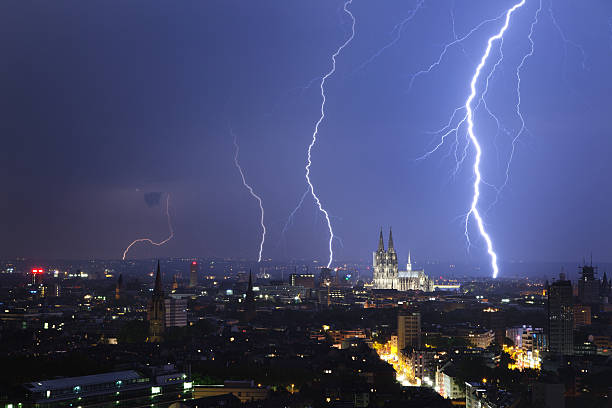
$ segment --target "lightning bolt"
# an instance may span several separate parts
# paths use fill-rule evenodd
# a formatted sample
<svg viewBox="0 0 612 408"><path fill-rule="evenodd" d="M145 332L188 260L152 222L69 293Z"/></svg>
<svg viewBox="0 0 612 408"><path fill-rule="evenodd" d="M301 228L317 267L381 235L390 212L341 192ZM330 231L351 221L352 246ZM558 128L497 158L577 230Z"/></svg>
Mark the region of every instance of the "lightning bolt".
<svg viewBox="0 0 612 408"><path fill-rule="evenodd" d="M355 25L356 21L354 16L347 7L351 4L353 0L347 0L344 4L344 12L349 15L352 21L350 37L331 55L332 65L331 69L322 77L320 84L320 88L322 100L320 110L320 117L316 123L311 142L308 147L307 152L307 161L305 177L311 193L319 210L325 217L330 236L328 244L329 248L329 259L327 265L328 269L333 261L333 246L334 234L329 215L322 205L320 200L316 193L310 178L310 170L312 163L312 150L317 140L319 128L325 117L325 107L326 101L325 86L326 80L336 72L336 59L345 47L351 42L355 35Z"/></svg>
<svg viewBox="0 0 612 408"><path fill-rule="evenodd" d="M242 168L238 161L239 151L239 146L237 142L237 137L230 128L230 132L233 136L233 142L235 149L234 159L234 163L239 172L244 186L249 192L251 196L257 200L260 210L260 223L262 230L261 238L259 246L258 259L257 263L261 262L264 243L265 243L266 229L264 222L264 209L262 200L260 196L256 194L251 186L247 182Z"/></svg>
<svg viewBox="0 0 612 408"><path fill-rule="evenodd" d="M469 236L467 231L470 218L472 215L476 221L480 234L485 241L487 246L487 252L491 259L491 265L493 272L493 278L497 277L499 270L497 262L497 255L494 251L492 241L485 228L483 220L479 212L478 208L480 193L481 175L480 166L482 151L479 141L474 132L474 126L472 106L472 102L476 96L476 85L482 70L490 54L493 43L498 40L502 39L504 34L509 26L511 16L514 12L525 4L526 0L522 0L509 9L506 13L505 21L498 33L488 39L485 51L477 67L470 83L470 87L471 91L465 103L465 107L467 118L467 130L471 143L475 150L476 155L474 160L473 169L475 178L473 186L474 192L471 206L465 218L465 234L469 241Z"/></svg>
<svg viewBox="0 0 612 408"><path fill-rule="evenodd" d="M172 224L169 209L169 205L170 195L168 192L166 202L166 213L167 219L170 235L165 239L159 242L155 242L148 238L140 238L135 240L125 249L123 253L122 260L125 260L128 253L132 246L140 242L147 242L153 245L157 246L161 246L171 240L174 236L174 232Z"/></svg>
<svg viewBox="0 0 612 408"><path fill-rule="evenodd" d="M486 111L497 123L499 132L500 122L486 104L486 97L490 80L503 60L502 48L504 35L509 26L511 17L516 10L524 6L526 0L521 0L496 18L483 21L462 37L455 36L455 40L445 45L437 60L426 69L420 71L413 75L410 86L418 76L428 73L440 64L449 47L464 40L476 31L486 23L505 17L503 24L497 33L488 38L485 50L470 81L470 92L464 104L454 110L447 124L442 128L432 133L441 135L439 142L431 149L418 159L423 159L428 157L439 149L445 142L447 137L453 134L455 135L455 154L456 164L454 175L467 156L467 150L469 146L473 147L475 154L472 170L474 175L472 203L464 219L464 233L469 246L470 240L468 229L471 218L475 220L479 232L486 244L487 252L490 258L493 279L497 277L499 270L496 253L494 250L492 240L485 227L484 222L479 210L480 189L482 185L493 188L499 197L500 190L493 185L483 180L480 168L482 156L482 148L474 130L474 112L482 105ZM516 108L523 125L513 140L513 144L524 131L524 122L520 108L520 73L526 61L533 53L534 45L532 36L541 8L541 1L530 29L529 40L531 45L530 50L523 58L517 68L518 86L518 100ZM495 42L499 42L499 57L487 75L483 89L478 98L478 104L473 108L473 103L477 96L477 84L481 76L482 71L488 60ZM463 126L466 130L467 138L462 157L458 157L457 148L459 142L458 135Z"/></svg>

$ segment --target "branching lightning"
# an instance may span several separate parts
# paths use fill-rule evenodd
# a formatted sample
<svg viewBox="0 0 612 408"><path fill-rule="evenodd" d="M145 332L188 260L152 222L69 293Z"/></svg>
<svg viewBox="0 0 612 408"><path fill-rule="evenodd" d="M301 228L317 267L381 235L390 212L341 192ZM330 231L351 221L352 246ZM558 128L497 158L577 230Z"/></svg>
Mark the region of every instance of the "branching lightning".
<svg viewBox="0 0 612 408"><path fill-rule="evenodd" d="M535 27L538 23L538 18L542 8L542 0L539 0L539 6L536 12L529 31L528 38L530 45L529 52L523 56L520 63L517 67L515 73L517 81L517 88L516 90L517 94L516 113L520 120L521 125L519 130L513 138L512 140L510 156L506 166L505 179L502 185L498 189L498 195L504 189L508 182L509 178L510 168L516 148L516 143L522 134L527 131L525 120L521 108L522 99L521 98L521 85L522 81L521 76L521 71L524 67L527 60L534 54L535 44L533 38Z"/></svg>
<svg viewBox="0 0 612 408"><path fill-rule="evenodd" d="M418 76L426 74L439 65L450 47L463 41L485 24L492 21L496 21L505 16L504 23L497 33L488 38L486 49L480 60L470 81L470 93L463 105L454 110L448 122L444 127L433 133L440 136L439 143L418 159L425 159L442 147L448 136L455 134L455 154L456 166L453 174L456 174L460 166L467 157L467 150L469 146L473 147L475 154L472 170L474 175L472 205L464 218L464 233L469 246L470 240L468 229L471 217L475 220L479 232L486 244L487 252L490 258L493 277L497 277L499 270L496 253L490 236L485 227L484 222L479 210L480 189L482 184L494 189L499 197L501 189L483 180L480 167L482 156L482 149L474 128L474 113L481 106L496 122L499 131L501 127L500 121L487 105L486 98L490 80L498 67L502 62L504 57L502 48L504 35L509 26L511 17L515 11L524 6L526 0L521 0L496 18L483 21L462 37L455 36L455 40L445 45L437 60L432 63L429 67L414 74L411 79L410 88ZM528 37L530 44L530 51L524 55L516 70L518 103L515 108L521 122L521 127L513 139L512 153L507 165L506 180L502 186L506 184L515 144L521 134L525 132L526 126L521 110L521 97L520 92L521 80L520 75L526 61L534 52L533 32L543 5L541 1L532 22ZM486 77L482 92L477 96L477 85L483 69L487 63L495 42L499 42L499 56ZM468 137L461 158L458 153L459 133L464 127ZM478 96L478 104L474 107L473 102Z"/></svg>
<svg viewBox="0 0 612 408"><path fill-rule="evenodd" d="M251 196L257 200L260 210L260 223L262 230L261 238L259 247L258 258L258 262L261 262L264 243L265 243L266 229L264 222L264 209L262 200L260 196L256 194L251 186L247 182L242 168L240 164L238 159L239 153L239 146L237 142L237 138L230 129L230 132L233 136L233 142L235 149L234 159L234 163L240 174L242 182L244 186L249 192Z"/></svg>
<svg viewBox="0 0 612 408"><path fill-rule="evenodd" d="M522 0L507 11L504 24L497 34L489 38L485 52L480 61L472 78L470 85L471 92L466 101L465 105L465 109L467 113L467 129L471 143L475 150L475 156L473 168L475 178L474 183L474 195L470 209L465 218L465 234L469 241L468 226L470 216L473 216L477 223L480 234L485 241L487 246L487 251L491 259L491 265L493 272L493 278L496 278L499 270L497 262L497 255L494 251L492 241L485 228L483 220L478 210L478 205L480 194L480 186L482 177L480 171L480 163L482 154L482 150L478 140L474 132L474 127L472 106L472 102L476 96L476 85L482 69L486 63L492 48L493 42L502 39L504 34L508 28L511 16L516 10L524 5L526 0Z"/></svg>
<svg viewBox="0 0 612 408"><path fill-rule="evenodd" d="M414 8L410 10L407 17L395 26L391 33L395 33L395 34L392 40L380 49L369 58L357 67L353 72L358 72L368 65L381 55L386 50L396 44L400 39L403 31L406 26L415 16L419 10L424 6L425 0L418 0Z"/></svg>
<svg viewBox="0 0 612 408"><path fill-rule="evenodd" d="M582 59L581 64L583 69L587 70L586 57L586 53L583 47L577 43L571 40L567 37L562 29L558 23L556 19L552 5L552 0L550 0L548 11L552 22L555 28L559 34L564 43L564 60L567 56L567 46L570 45L575 48L581 53Z"/></svg>
<svg viewBox="0 0 612 408"><path fill-rule="evenodd" d="M132 246L140 242L147 242L153 245L157 246L161 246L171 240L174 236L174 232L172 224L169 209L169 205L170 195L168 192L166 200L166 213L167 219L170 235L165 239L159 242L155 242L148 238L140 238L135 240L125 249L123 253L122 260L125 260L128 253Z"/></svg>
<svg viewBox="0 0 612 408"><path fill-rule="evenodd" d="M279 245L280 244L286 235L287 232L289 228L293 223L294 216L302 205L306 197L310 191L310 190L311 189L307 188L301 197L296 207L291 212L285 223L281 232L281 241L279 241Z"/></svg>
<svg viewBox="0 0 612 408"><path fill-rule="evenodd" d="M329 259L326 267L330 267L333 260L333 245L334 235L333 230L328 212L323 207L319 198L315 192L314 187L310 178L310 170L312 163L312 156L311 158L312 149L316 143L319 128L325 117L325 105L326 101L325 86L326 80L333 75L336 69L336 59L345 47L351 42L355 35L355 17L347 7L351 4L353 0L347 0L344 4L343 10L349 15L352 21L351 28L351 33L349 37L331 56L332 63L332 67L322 78L320 84L320 88L322 100L320 111L320 117L316 123L311 143L309 144L307 152L307 164L305 167L306 172L305 175L309 188L318 208L325 217L330 236L328 245L329 247Z"/></svg>
<svg viewBox="0 0 612 408"><path fill-rule="evenodd" d="M418 77L429 73L435 68L440 65L445 56L450 48L457 44L461 43L467 39L476 32L482 27L488 23L496 21L503 17L503 13L498 16L494 18L485 20L481 22L470 30L468 33L463 36L458 38L457 39L456 35L454 40L444 45L444 46L436 61L435 61L426 68L421 70L417 72L411 77L409 85L409 89L412 89L414 82Z"/></svg>

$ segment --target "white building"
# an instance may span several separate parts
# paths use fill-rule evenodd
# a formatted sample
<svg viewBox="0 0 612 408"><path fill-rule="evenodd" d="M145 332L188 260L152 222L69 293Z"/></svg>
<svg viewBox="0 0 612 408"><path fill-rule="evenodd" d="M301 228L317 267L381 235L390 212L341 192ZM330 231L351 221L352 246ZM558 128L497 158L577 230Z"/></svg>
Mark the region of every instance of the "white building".
<svg viewBox="0 0 612 408"><path fill-rule="evenodd" d="M433 282L424 272L424 270L413 270L409 252L407 266L405 271L399 271L398 264L397 254L394 248L391 229L390 231L388 245L388 250L384 250L384 242L381 228L378 249L373 253L374 289L395 289L400 291L419 290L428 292L433 290Z"/></svg>

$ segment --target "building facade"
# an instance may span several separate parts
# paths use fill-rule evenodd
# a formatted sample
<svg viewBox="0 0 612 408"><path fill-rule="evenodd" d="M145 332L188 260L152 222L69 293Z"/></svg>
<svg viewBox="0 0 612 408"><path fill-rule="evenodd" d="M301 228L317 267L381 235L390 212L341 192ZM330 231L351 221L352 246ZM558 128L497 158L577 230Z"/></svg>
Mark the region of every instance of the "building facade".
<svg viewBox="0 0 612 408"><path fill-rule="evenodd" d="M197 286L198 282L198 265L196 261L192 261L190 267L190 273L189 286L190 288L194 288Z"/></svg>
<svg viewBox="0 0 612 408"><path fill-rule="evenodd" d="M565 274L562 273L559 280L551 284L548 291L548 311L549 351L555 353L573 355L573 333L574 321L573 298L573 291L571 281L565 279Z"/></svg>
<svg viewBox="0 0 612 408"><path fill-rule="evenodd" d="M421 349L421 315L417 312L400 311L398 314L398 352L406 348L412 348Z"/></svg>
<svg viewBox="0 0 612 408"><path fill-rule="evenodd" d="M183 327L187 326L187 299L166 298L165 301L165 327Z"/></svg>
<svg viewBox="0 0 612 408"><path fill-rule="evenodd" d="M393 239L391 229L389 234L388 249L384 250L384 242L381 228L379 239L378 250L373 253L373 279L374 289L395 289L400 291L419 290L428 292L433 290L433 282L424 272L424 270L413 270L409 253L407 267L405 271L399 270L397 253L394 248Z"/></svg>

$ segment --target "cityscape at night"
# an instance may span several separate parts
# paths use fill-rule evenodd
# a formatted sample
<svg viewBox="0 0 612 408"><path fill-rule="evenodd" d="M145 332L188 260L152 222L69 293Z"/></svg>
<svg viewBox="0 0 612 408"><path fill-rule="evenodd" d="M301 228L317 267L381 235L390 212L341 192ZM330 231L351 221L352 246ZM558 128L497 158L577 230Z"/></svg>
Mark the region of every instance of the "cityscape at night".
<svg viewBox="0 0 612 408"><path fill-rule="evenodd" d="M4 0L0 17L2 137L0 272L0 408L612 408L612 182L612 125L612 3L608 0L388 0L311 0L306 2L225 0L41 1Z"/></svg>

